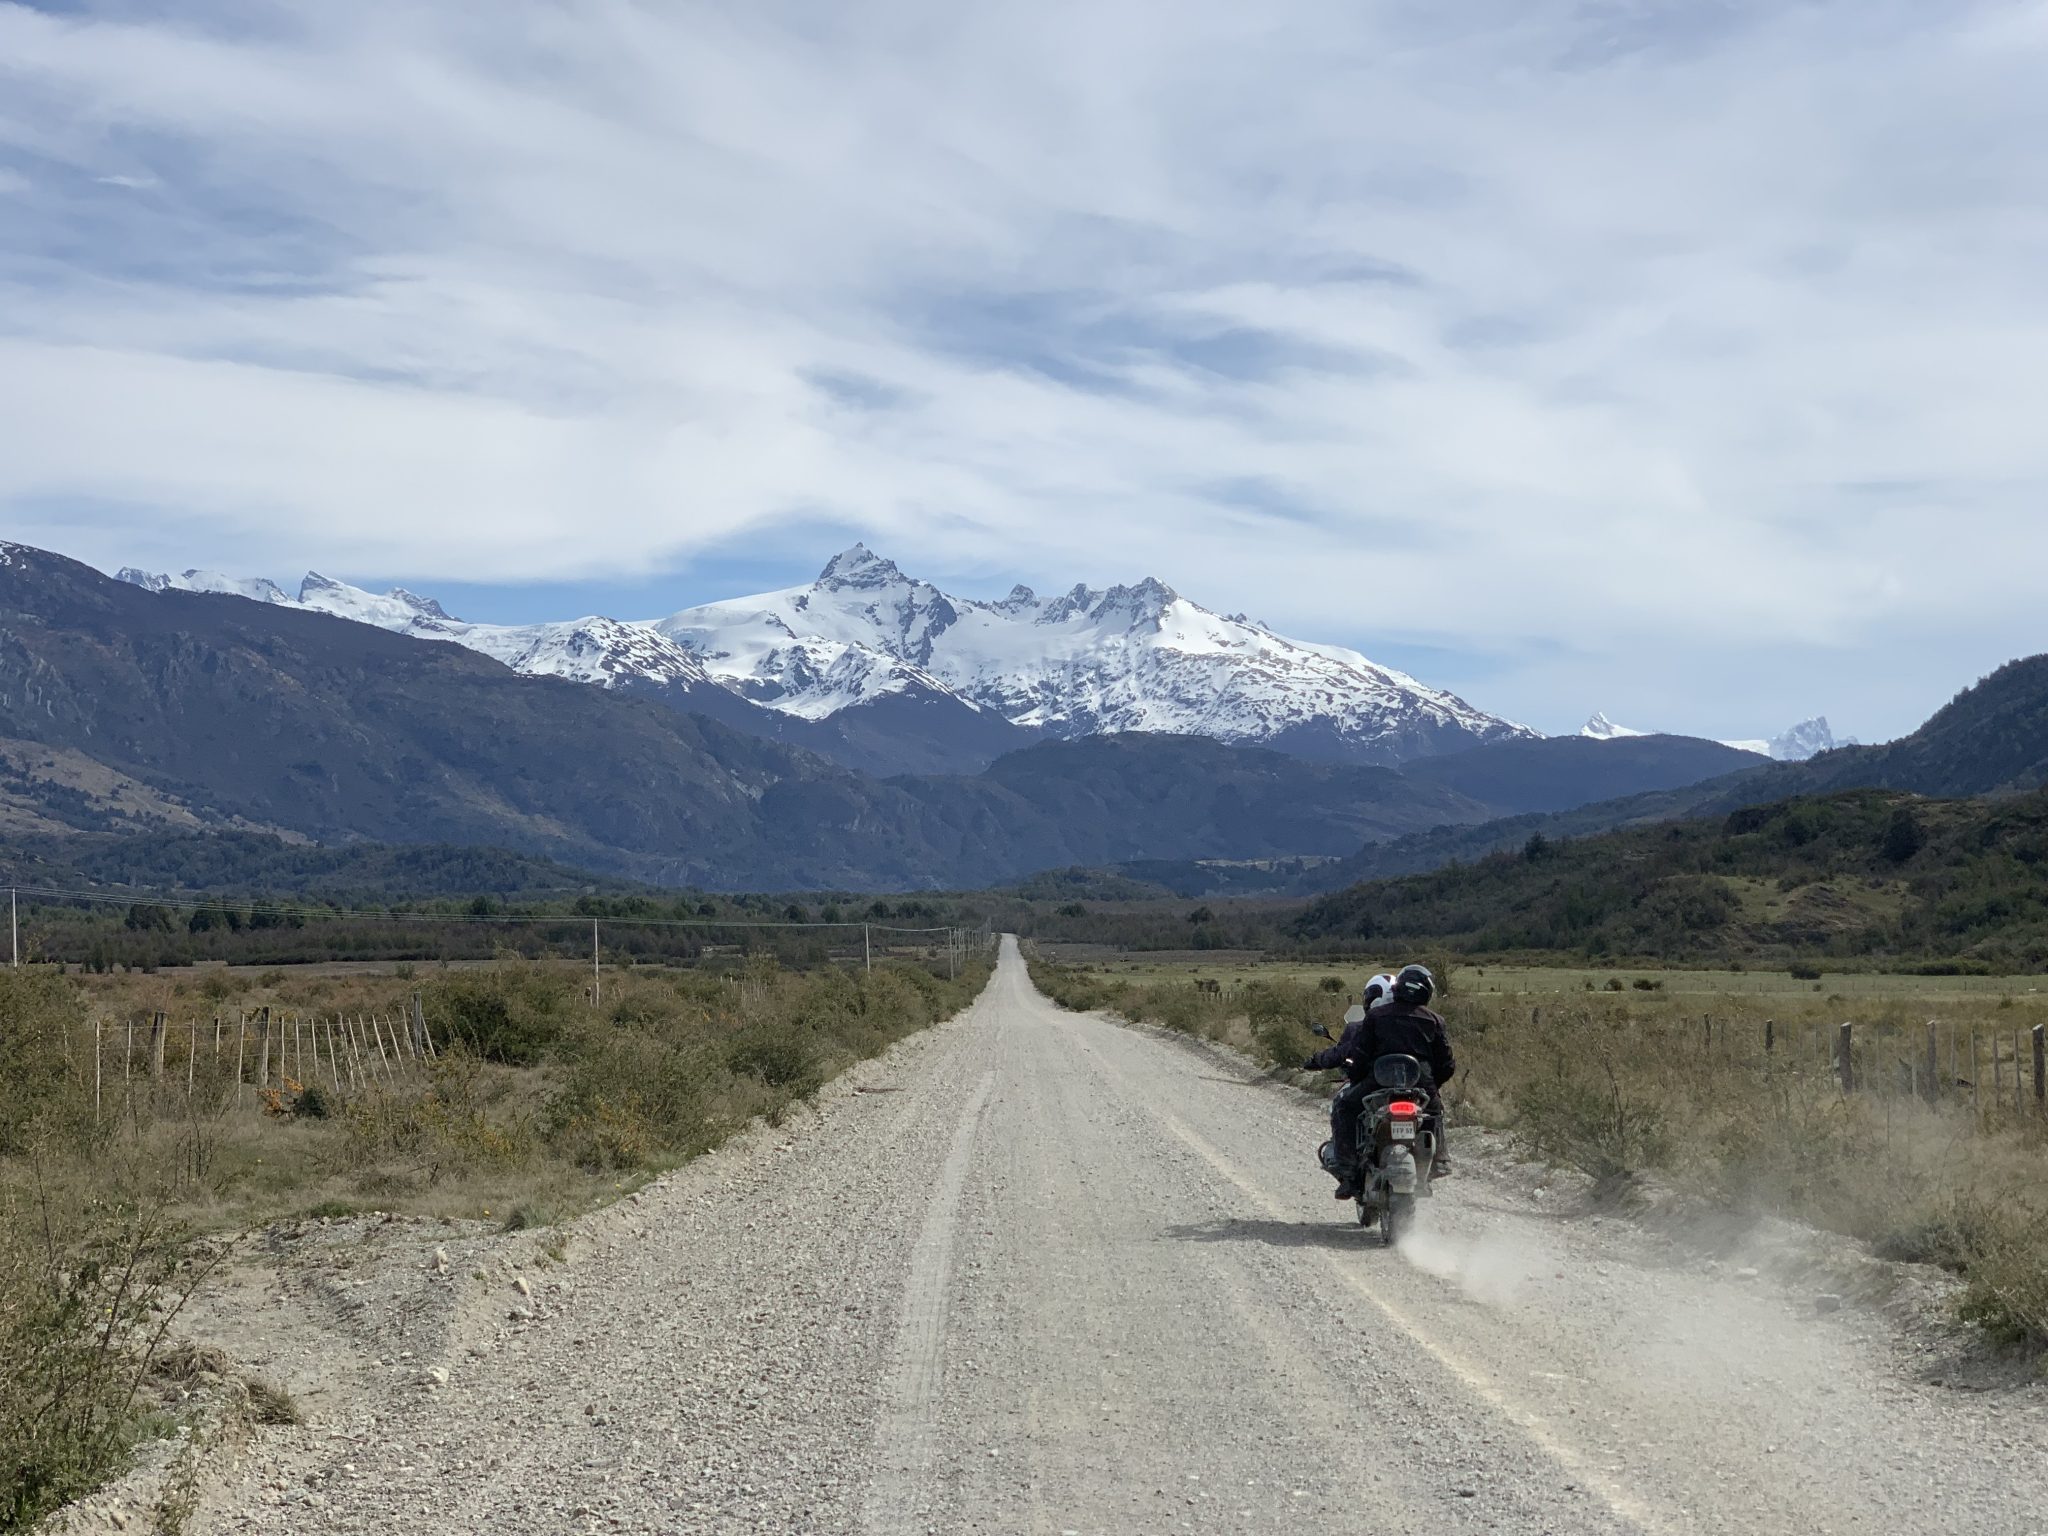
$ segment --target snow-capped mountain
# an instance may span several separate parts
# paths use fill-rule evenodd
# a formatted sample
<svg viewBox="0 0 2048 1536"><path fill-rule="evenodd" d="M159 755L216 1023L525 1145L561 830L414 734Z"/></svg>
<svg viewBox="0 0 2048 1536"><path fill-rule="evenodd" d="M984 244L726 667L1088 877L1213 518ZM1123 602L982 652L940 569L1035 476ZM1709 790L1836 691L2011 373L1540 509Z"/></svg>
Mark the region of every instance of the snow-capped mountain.
<svg viewBox="0 0 2048 1536"><path fill-rule="evenodd" d="M1849 743L1836 741L1825 717L1816 717L1795 725L1775 738L1729 741L1722 744L1741 750L1752 752L1780 762L1796 762L1808 760L1818 754Z"/></svg>
<svg viewBox="0 0 2048 1536"><path fill-rule="evenodd" d="M815 719L880 695L917 690L949 693L1031 730L1062 737L1133 731L1202 735L1229 742L1271 743L1310 755L1393 762L1496 739L1535 735L1346 649L1289 640L1242 616L1225 618L1195 604L1155 579L1099 590L1081 586L1046 600L1021 585L999 602L953 598L858 544L834 558L810 585L689 608L655 626L700 657L714 677L767 707Z"/></svg>
<svg viewBox="0 0 2048 1536"><path fill-rule="evenodd" d="M275 584L265 579L239 580L211 571L189 569L181 575L153 574L129 567L117 572L117 579L154 592L176 590L241 596L256 601L289 605L293 600Z"/></svg>
<svg viewBox="0 0 2048 1536"><path fill-rule="evenodd" d="M1610 720L1604 713L1596 712L1579 732L1582 737L1598 740L1612 740L1643 736L1651 734L1621 725Z"/></svg>
<svg viewBox="0 0 2048 1536"><path fill-rule="evenodd" d="M595 616L570 621L514 626L468 623L452 617L439 602L396 587L381 595L311 572L303 579L296 598L266 579L239 580L193 569L178 577L126 568L117 577L151 591L177 590L234 595L272 604L318 612L421 638L457 643L490 656L524 674L560 677L610 688L629 686L710 685L710 678L699 660L651 627Z"/></svg>
<svg viewBox="0 0 2048 1536"><path fill-rule="evenodd" d="M1775 738L1723 741L1722 745L1784 762L1804 761L1822 752L1853 742L1837 742L1824 716L1801 722ZM1613 740L1652 734L1614 723L1604 713L1596 712L1578 734L1584 737L1599 740Z"/></svg>
<svg viewBox="0 0 2048 1536"><path fill-rule="evenodd" d="M1291 640L1242 615L1223 617L1186 599L1155 579L1101 590L1080 586L1046 600L1020 585L998 602L950 597L858 544L831 560L812 584L708 604L643 624L593 617L562 624L505 626L463 623L432 600L397 588L380 595L311 573L293 597L269 581L237 581L205 571L171 577L124 569L119 577L148 589L228 593L468 646L525 673L566 677L607 687L716 687L793 722L826 723L889 704L892 731L920 721L924 730L1000 749L1044 734L1063 738L1142 731L1269 745L1307 757L1392 764L1489 741L1537 735L1344 648Z"/></svg>

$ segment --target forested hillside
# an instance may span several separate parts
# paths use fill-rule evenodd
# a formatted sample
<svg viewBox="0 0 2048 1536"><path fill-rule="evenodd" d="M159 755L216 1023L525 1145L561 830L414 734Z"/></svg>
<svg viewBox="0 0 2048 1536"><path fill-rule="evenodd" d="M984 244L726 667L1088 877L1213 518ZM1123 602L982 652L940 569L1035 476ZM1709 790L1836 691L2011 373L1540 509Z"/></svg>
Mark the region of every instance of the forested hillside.
<svg viewBox="0 0 2048 1536"><path fill-rule="evenodd" d="M1530 950L1597 957L1651 957L1682 963L1777 955L1973 963L2000 970L2048 966L2048 792L1988 800L1936 801L1888 790L1861 790L1738 809L1727 815L1561 841L1534 832L1519 848L1422 875L1361 884L1313 903L1291 926L1296 941L1317 948L1427 941L1474 955Z"/></svg>

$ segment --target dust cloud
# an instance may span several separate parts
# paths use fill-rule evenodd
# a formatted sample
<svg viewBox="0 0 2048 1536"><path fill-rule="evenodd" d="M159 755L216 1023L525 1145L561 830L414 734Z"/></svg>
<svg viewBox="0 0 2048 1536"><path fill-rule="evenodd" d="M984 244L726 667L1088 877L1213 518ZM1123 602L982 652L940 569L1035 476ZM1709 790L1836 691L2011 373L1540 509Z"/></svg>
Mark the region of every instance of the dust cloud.
<svg viewBox="0 0 2048 1536"><path fill-rule="evenodd" d="M1397 1250L1410 1264L1435 1278L1454 1284L1469 1298L1485 1306L1503 1308L1517 1304L1532 1284L1558 1269L1557 1254L1534 1234L1522 1231L1489 1231L1462 1237L1434 1229L1424 1210Z"/></svg>

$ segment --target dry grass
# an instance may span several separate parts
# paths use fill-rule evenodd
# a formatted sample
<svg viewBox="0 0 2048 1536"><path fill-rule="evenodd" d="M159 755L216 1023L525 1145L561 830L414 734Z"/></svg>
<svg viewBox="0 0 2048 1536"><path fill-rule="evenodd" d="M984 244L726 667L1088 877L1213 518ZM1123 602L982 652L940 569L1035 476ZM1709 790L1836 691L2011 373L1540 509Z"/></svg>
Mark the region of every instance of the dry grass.
<svg viewBox="0 0 2048 1536"><path fill-rule="evenodd" d="M1836 992L1673 996L1652 991L1509 994L1483 989L1491 969L1457 969L1451 995L1442 1000L1461 1068L1446 1097L1458 1118L1514 1131L1545 1157L1614 1185L1652 1171L1735 1210L1773 1213L1865 1240L1884 1256L1940 1263L1964 1277L1963 1315L1996 1337L2035 1348L2048 1343L2048 1124L2034 1108L2028 1031L2048 1018L2048 1003L2037 996L1951 997L1938 1007L1912 988L1855 1000ZM1305 1026L1317 1018L1334 1026L1346 1002L1296 980L1257 982L1215 998L1197 994L1188 970L1138 980L1033 961L1034 980L1065 1007L1103 1008L1234 1045L1273 1067L1292 1067L1317 1043ZM1831 1054L1840 1022L1851 1021L1858 1094L1842 1094ZM1938 1102L1928 1103L1927 1022L1935 1018ZM2016 1065L2028 1075L2015 1103Z"/></svg>
<svg viewBox="0 0 2048 1536"><path fill-rule="evenodd" d="M576 966L511 961L421 978L338 976L278 980L237 990L234 978L65 978L46 971L0 972L0 1531L21 1528L110 1475L149 1423L148 1380L209 1373L229 1381L251 1423L296 1422L296 1406L267 1382L232 1379L215 1360L160 1354L170 1317L205 1270L189 1241L195 1231L239 1231L282 1215L376 1209L532 1226L573 1214L720 1140L754 1116L779 1116L844 1067L965 1006L988 975L985 961L951 981L915 964L888 963L866 973L789 971L759 960L734 975L650 969L609 976L601 1010L592 1006ZM372 1087L262 1093L237 1070L233 1056L192 1053L186 1073L134 1073L96 1084L91 1017L161 1011L180 1021L211 1005L393 1014L416 989L442 1053L423 1069Z"/></svg>

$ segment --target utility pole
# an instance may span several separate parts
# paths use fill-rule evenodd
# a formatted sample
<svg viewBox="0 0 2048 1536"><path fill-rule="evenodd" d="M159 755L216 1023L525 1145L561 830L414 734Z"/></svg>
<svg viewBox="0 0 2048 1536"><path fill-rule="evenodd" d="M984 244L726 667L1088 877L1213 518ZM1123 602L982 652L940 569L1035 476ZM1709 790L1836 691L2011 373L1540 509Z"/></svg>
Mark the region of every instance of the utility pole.
<svg viewBox="0 0 2048 1536"><path fill-rule="evenodd" d="M870 924L863 922L863 933L864 971L871 973L872 969L872 964Z"/></svg>
<svg viewBox="0 0 2048 1536"><path fill-rule="evenodd" d="M599 941L599 922L593 919L593 985L592 998L594 1007L601 1005L601 971Z"/></svg>
<svg viewBox="0 0 2048 1536"><path fill-rule="evenodd" d="M20 963L19 950L18 893L14 888L10 888L10 921L12 945L12 967L18 968Z"/></svg>

